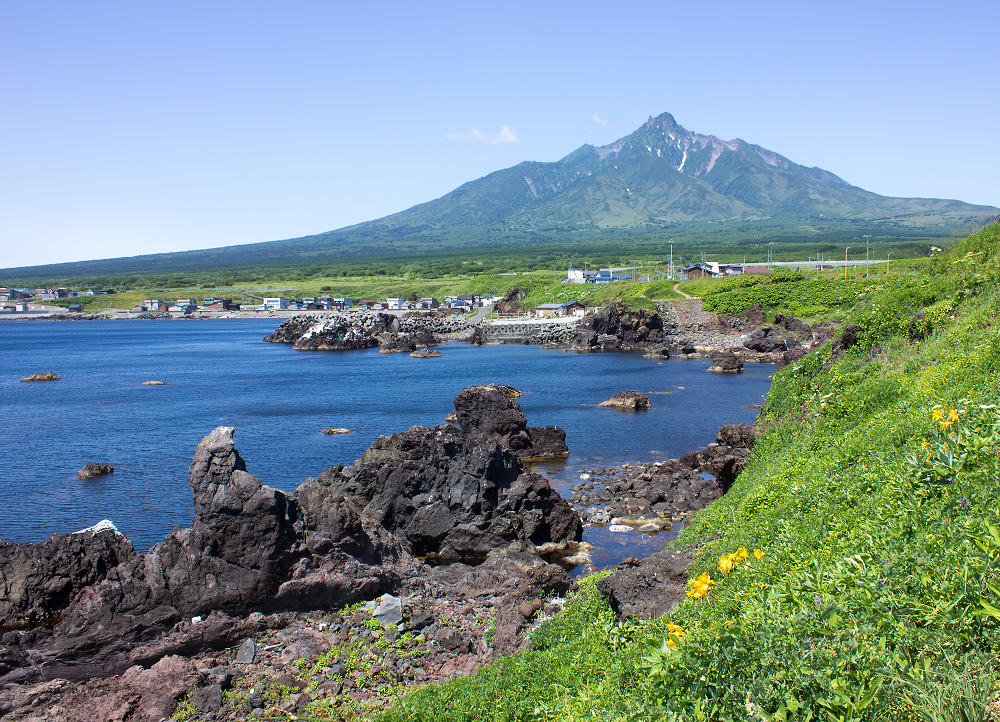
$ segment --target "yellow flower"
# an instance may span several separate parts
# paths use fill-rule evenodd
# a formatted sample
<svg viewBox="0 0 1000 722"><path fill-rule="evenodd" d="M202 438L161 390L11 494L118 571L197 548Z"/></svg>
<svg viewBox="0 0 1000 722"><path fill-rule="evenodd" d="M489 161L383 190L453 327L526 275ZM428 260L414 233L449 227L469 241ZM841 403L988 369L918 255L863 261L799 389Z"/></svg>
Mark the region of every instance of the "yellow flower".
<svg viewBox="0 0 1000 722"><path fill-rule="evenodd" d="M668 639L666 642L667 646L673 648L677 646L677 643L672 639Z"/></svg>
<svg viewBox="0 0 1000 722"><path fill-rule="evenodd" d="M959 417L958 413L956 409L952 409L948 415L948 419L953 422L957 422Z"/></svg>
<svg viewBox="0 0 1000 722"><path fill-rule="evenodd" d="M703 597L709 592L714 585L713 579L706 573L702 573L700 576L691 582L692 588L686 593L690 597L696 599Z"/></svg>
<svg viewBox="0 0 1000 722"><path fill-rule="evenodd" d="M921 445L922 449L928 449L930 446L929 442L925 439L923 439Z"/></svg>
<svg viewBox="0 0 1000 722"><path fill-rule="evenodd" d="M670 622L667 626L668 632L675 635L679 637L683 636L685 633L683 629L677 625Z"/></svg>
<svg viewBox="0 0 1000 722"><path fill-rule="evenodd" d="M724 623L725 626L731 626L735 623L731 620L726 620Z"/></svg>
<svg viewBox="0 0 1000 722"><path fill-rule="evenodd" d="M720 572L727 573L733 569L736 565L735 555L731 554L729 555L724 555L719 557L718 567Z"/></svg>
<svg viewBox="0 0 1000 722"><path fill-rule="evenodd" d="M753 554L754 554L755 559L759 561L766 554L761 550L756 548Z"/></svg>
<svg viewBox="0 0 1000 722"><path fill-rule="evenodd" d="M936 422L940 422L944 417L943 412L939 409L934 409L932 412L932 419Z"/></svg>
<svg viewBox="0 0 1000 722"><path fill-rule="evenodd" d="M745 547L741 547L736 553L739 560L745 560L749 558L749 552Z"/></svg>

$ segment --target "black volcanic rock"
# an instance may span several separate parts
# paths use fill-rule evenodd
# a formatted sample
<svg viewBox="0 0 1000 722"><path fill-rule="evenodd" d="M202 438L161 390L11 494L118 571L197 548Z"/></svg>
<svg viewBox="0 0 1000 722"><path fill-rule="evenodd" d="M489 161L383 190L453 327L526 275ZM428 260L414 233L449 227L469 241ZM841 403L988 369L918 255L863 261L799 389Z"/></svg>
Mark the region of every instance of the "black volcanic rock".
<svg viewBox="0 0 1000 722"><path fill-rule="evenodd" d="M77 472L76 478L85 480L94 479L114 472L114 467L111 463L97 462L89 462Z"/></svg>
<svg viewBox="0 0 1000 722"><path fill-rule="evenodd" d="M743 368L743 361L731 351L722 351L713 355L713 362L708 370L717 373L740 373Z"/></svg>
<svg viewBox="0 0 1000 722"><path fill-rule="evenodd" d="M659 315L646 309L633 310L623 301L613 301L591 320L591 329L599 335L614 335L624 344L634 344L659 341L663 341L663 323Z"/></svg>
<svg viewBox="0 0 1000 722"><path fill-rule="evenodd" d="M749 349L762 353L771 353L777 351L784 351L788 348L785 339L771 326L764 326L756 331L744 342L744 346Z"/></svg>
<svg viewBox="0 0 1000 722"><path fill-rule="evenodd" d="M633 557L618 564L613 574L598 581L597 588L607 599L610 606L619 620L629 617L648 619L656 618L676 607L685 597L688 576L686 571L692 560L690 551L663 550L640 561Z"/></svg>
<svg viewBox="0 0 1000 722"><path fill-rule="evenodd" d="M505 385L479 385L464 389L455 399L456 416L459 426L466 432L482 434L497 439L503 447L522 459L531 458L559 457L568 455L568 447L565 442L565 431L556 426L540 427L527 427L527 420L518 403L511 398L522 395L517 390Z"/></svg>
<svg viewBox="0 0 1000 722"><path fill-rule="evenodd" d="M98 531L86 530L72 534L52 534L45 542L14 544L0 541L0 627L31 621L47 620L62 611L77 592L103 579L111 569L135 556L131 542L112 528Z"/></svg>
<svg viewBox="0 0 1000 722"><path fill-rule="evenodd" d="M378 438L355 466L327 468L319 478L307 480L296 493L304 511L306 528L328 535L332 533L322 514L335 500L345 500L403 540L408 551L415 556L433 556L455 560L484 558L491 550L517 539L535 544L580 539L581 521L569 504L554 491L544 477L524 470L518 458L496 439L476 432L459 431L450 426L427 428L418 426L397 434ZM340 515L331 523L344 527Z"/></svg>

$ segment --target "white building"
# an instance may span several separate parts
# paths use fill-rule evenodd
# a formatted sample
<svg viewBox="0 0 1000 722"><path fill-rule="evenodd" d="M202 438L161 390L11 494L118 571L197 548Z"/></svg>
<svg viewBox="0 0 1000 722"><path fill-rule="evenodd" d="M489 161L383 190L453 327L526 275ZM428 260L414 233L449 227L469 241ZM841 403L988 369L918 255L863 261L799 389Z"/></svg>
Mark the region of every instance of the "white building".
<svg viewBox="0 0 1000 722"><path fill-rule="evenodd" d="M267 310L281 310L289 308L291 301L280 296L273 298L263 298L264 305Z"/></svg>

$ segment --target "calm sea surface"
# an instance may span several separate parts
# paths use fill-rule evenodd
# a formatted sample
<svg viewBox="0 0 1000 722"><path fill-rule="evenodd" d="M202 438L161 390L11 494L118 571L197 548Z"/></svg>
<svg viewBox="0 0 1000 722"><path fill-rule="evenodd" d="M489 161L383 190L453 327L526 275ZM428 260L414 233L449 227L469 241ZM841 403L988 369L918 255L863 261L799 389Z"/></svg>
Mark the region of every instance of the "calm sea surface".
<svg viewBox="0 0 1000 722"><path fill-rule="evenodd" d="M742 375L715 375L704 360L672 360L659 364L635 354L575 354L516 345L475 347L464 344L444 344L442 358L421 360L402 354L380 355L377 350L297 353L290 346L260 341L278 325L275 320L214 320L210 321L0 322L0 492L0 538L10 541L41 541L51 532L76 531L107 517L143 551L160 540L172 527L191 524L193 508L186 472L198 441L219 424L236 426L236 444L250 471L270 485L288 491L335 463L352 464L377 436L419 425L442 425L459 390L474 383L507 383L525 392L519 402L531 425L556 424L566 429L571 455L566 461L536 465L563 493L585 468L670 458L710 443L723 423L752 423L757 411L744 405L762 401L775 367L749 364ZM640 551L647 553L663 547L668 535L616 534L589 528L585 537L600 547L593 560L599 567ZM654 407L637 415L594 406L615 393L630 388L650 395ZM75 473L89 461L110 461L117 471L99 480L76 480ZM62 377L58 382L20 383L20 377L50 370ZM354 429L353 434L326 436L319 431L327 426ZM166 386L142 386L148 379L166 382Z"/></svg>

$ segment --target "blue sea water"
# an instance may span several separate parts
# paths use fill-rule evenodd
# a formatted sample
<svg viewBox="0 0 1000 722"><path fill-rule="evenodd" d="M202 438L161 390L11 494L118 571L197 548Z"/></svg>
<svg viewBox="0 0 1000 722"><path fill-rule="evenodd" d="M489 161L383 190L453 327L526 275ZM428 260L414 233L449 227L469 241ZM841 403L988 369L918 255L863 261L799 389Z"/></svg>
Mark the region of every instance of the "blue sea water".
<svg viewBox="0 0 1000 722"><path fill-rule="evenodd" d="M0 538L9 541L41 541L51 532L75 531L108 517L143 552L174 527L190 524L194 512L186 473L197 442L217 425L235 425L237 446L250 471L270 485L291 492L305 479L336 463L352 464L376 437L414 426L443 424L460 389L476 383L507 383L526 393L518 400L531 425L557 424L566 430L571 456L565 461L535 465L563 492L584 468L667 459L710 443L723 423L752 423L758 411L745 405L762 401L775 367L749 364L740 376L708 373L709 361L674 359L659 364L636 354L577 354L516 345L474 347L459 343L443 345L441 359L411 359L405 354L380 355L377 349L345 352L298 352L286 345L261 342L277 326L275 320L213 320L209 321L0 321L0 492ZM630 554L663 548L667 535L613 534L590 528L584 538L600 546L594 563L612 563ZM594 405L628 388L648 394L654 406L644 413L624 413ZM77 480L74 474L89 461L111 462L116 472L98 480ZM21 383L20 377L46 371L58 373L60 381ZM326 436L319 432L327 426L354 429L353 434ZM141 386L147 380L165 381L165 386Z"/></svg>

